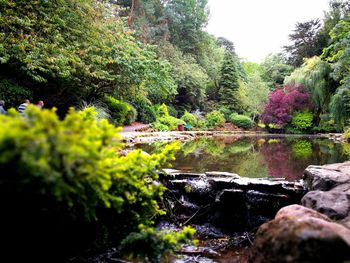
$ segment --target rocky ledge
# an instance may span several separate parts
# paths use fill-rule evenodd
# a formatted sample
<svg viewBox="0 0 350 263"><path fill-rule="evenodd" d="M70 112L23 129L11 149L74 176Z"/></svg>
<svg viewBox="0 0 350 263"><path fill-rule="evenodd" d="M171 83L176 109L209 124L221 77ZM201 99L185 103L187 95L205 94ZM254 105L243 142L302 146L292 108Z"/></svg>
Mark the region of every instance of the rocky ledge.
<svg viewBox="0 0 350 263"><path fill-rule="evenodd" d="M305 193L305 189L301 182L289 182L283 179L259 179L245 178L232 173L216 172L208 172L203 174L185 173L173 170L165 170L167 177L165 181L166 186L169 190L166 194L164 201L168 211L168 215L172 216L175 222L183 224L209 224L217 228L226 233L232 233L238 231L250 231L255 229L263 223L273 218L277 211L284 206L291 204L299 203L301 198Z"/></svg>
<svg viewBox="0 0 350 263"><path fill-rule="evenodd" d="M255 263L264 262L350 262L350 162L341 163L321 166L309 166L304 173L304 181L309 192L301 199L302 206L298 205L294 205L285 207L280 210L275 217L275 219L264 224L259 228L251 250L250 261Z"/></svg>

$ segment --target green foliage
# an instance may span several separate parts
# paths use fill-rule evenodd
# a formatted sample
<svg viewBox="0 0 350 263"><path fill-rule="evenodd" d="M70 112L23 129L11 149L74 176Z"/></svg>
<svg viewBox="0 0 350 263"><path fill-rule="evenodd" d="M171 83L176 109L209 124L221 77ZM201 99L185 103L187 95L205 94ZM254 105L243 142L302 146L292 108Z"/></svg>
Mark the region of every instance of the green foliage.
<svg viewBox="0 0 350 263"><path fill-rule="evenodd" d="M214 111L207 113L205 117L206 123L206 127L210 128L214 128L219 126L223 126L224 125L226 120L225 119L224 114L218 111Z"/></svg>
<svg viewBox="0 0 350 263"><path fill-rule="evenodd" d="M247 129L249 129L253 127L253 123L251 119L249 117L242 115L240 115L236 113L232 113L229 119L232 123L240 128Z"/></svg>
<svg viewBox="0 0 350 263"><path fill-rule="evenodd" d="M57 201L63 202L68 210L81 210L82 214L89 220L95 220L97 216L97 208L101 206L107 208L112 208L120 212L126 207L130 209L140 206L142 202L149 205L151 210L160 212L159 208L152 198L161 192L162 187L153 186L141 179L146 175L151 179L156 179L157 175L152 170L160 165L167 154L156 155L152 157L143 154L139 151L135 151L124 157L116 155L121 146L114 138L119 138L116 129L105 120L96 123L90 111L78 112L71 111L63 121L59 120L54 111L45 110L41 111L33 106L29 106L26 119L12 112L9 116L1 116L1 121L4 129L0 134L0 146L3 153L0 160L1 170L9 169L10 173L5 173L14 177L10 180L26 191L30 191L31 184L39 189L45 189L43 194ZM145 162L148 172L136 171L134 162ZM135 219L143 213L148 214L147 210L135 212ZM29 179L24 181L15 181L21 177ZM172 152L174 148L168 148L168 153ZM58 158L64 158L61 163ZM127 188L130 192L126 194Z"/></svg>
<svg viewBox="0 0 350 263"><path fill-rule="evenodd" d="M297 140L294 144L293 142L292 149L293 155L297 158L306 159L312 155L312 146L311 142L304 140L300 139L302 140Z"/></svg>
<svg viewBox="0 0 350 263"><path fill-rule="evenodd" d="M348 127L347 126L344 130L344 136L348 142L350 139L350 128Z"/></svg>
<svg viewBox="0 0 350 263"><path fill-rule="evenodd" d="M225 120L229 120L230 116L231 113L232 115L232 111L226 106L222 106L224 105L220 106L218 110L222 113L224 114Z"/></svg>
<svg viewBox="0 0 350 263"><path fill-rule="evenodd" d="M170 131L170 128L166 125L159 122L153 122L151 125L151 127L158 131L164 132L165 131Z"/></svg>
<svg viewBox="0 0 350 263"><path fill-rule="evenodd" d="M116 125L130 124L131 122L135 121L137 113L134 107L133 107L129 104L118 100L110 96L105 96L105 101L111 114L112 122Z"/></svg>
<svg viewBox="0 0 350 263"><path fill-rule="evenodd" d="M293 70L293 67L285 63L283 58L282 55L278 54L271 54L265 58L261 65L261 77L267 84L270 90L274 90L276 87L276 85L283 85L285 77L289 75Z"/></svg>
<svg viewBox="0 0 350 263"><path fill-rule="evenodd" d="M294 127L295 128L300 131L306 131L310 129L312 127L313 115L311 112L307 111L303 111L301 112L297 112L293 114L292 120L291 122Z"/></svg>
<svg viewBox="0 0 350 263"><path fill-rule="evenodd" d="M109 120L111 119L111 115L109 110L105 103L101 102L88 103L84 101L82 101L80 105L76 108L80 111L83 111L92 112L91 115L98 121L105 119Z"/></svg>
<svg viewBox="0 0 350 263"><path fill-rule="evenodd" d="M300 67L303 63L303 58L309 58L320 55L322 52L323 48L327 45L327 41L322 38L320 32L321 23L320 19L313 19L302 23L298 22L296 24L292 34L289 35L289 40L293 43L288 46L284 46L284 50L287 56L287 60L289 64L295 67Z"/></svg>
<svg viewBox="0 0 350 263"><path fill-rule="evenodd" d="M140 225L139 228L139 232L135 232L130 234L127 238L122 241L121 247L123 251L133 258L147 260L147 262L155 262L153 263L161 262L164 257L174 251L180 249L180 245L186 243L190 243L191 239L196 231L191 226L187 226L181 231L176 232L171 230L157 230L153 228L147 227Z"/></svg>
<svg viewBox="0 0 350 263"><path fill-rule="evenodd" d="M36 229L35 235L42 235L41 224L59 227L65 240L70 240L72 233L65 227L75 224L89 226L88 231L107 229L109 233L118 233L120 238L136 230L139 223L150 227L156 215L164 214L157 202L161 197L165 189L161 184L154 182L159 178L156 170L162 168L168 160L173 158L177 145L167 145L158 154L146 155L140 150L133 151L124 156L119 155L122 148L117 129L106 120L96 121L94 117L95 113L91 108L81 112L75 112L72 108L63 120L59 120L54 110L41 110L33 106L28 106L25 119L13 110L6 116L0 116L0 147L1 151L0 162L0 196L2 201L11 196L17 197L8 199L3 212L10 222L19 218L27 218L23 223L23 230L30 231ZM5 210L15 207L15 214ZM55 241L56 236L50 234L49 238ZM42 249L39 243L35 249ZM20 227L16 224L12 229Z"/></svg>
<svg viewBox="0 0 350 263"><path fill-rule="evenodd" d="M237 93L239 88L239 83L238 81L239 77L237 67L237 62L234 56L228 52L226 52L224 58L223 65L222 63L221 73L220 88L219 92L220 96L220 101L224 106L228 107L231 111L235 111L239 110L240 105L239 104Z"/></svg>
<svg viewBox="0 0 350 263"><path fill-rule="evenodd" d="M167 105L168 110L169 114L170 115L177 118L178 114L178 111L174 108L175 107L171 105Z"/></svg>
<svg viewBox="0 0 350 263"><path fill-rule="evenodd" d="M152 106L151 103L146 97L142 96L136 96L134 97L133 97L130 103L133 105L137 112L137 120L142 122L145 123L151 123L155 121L156 119L156 115L155 111Z"/></svg>
<svg viewBox="0 0 350 263"><path fill-rule="evenodd" d="M331 65L328 63L315 56L311 58L304 60L304 64L299 68L295 69L290 76L286 77L285 84L289 85L298 84L302 84L307 90L311 92L313 104L316 106L315 113L316 111L316 121L318 121L321 114L328 112L328 108L332 94L334 93L336 86L333 79L330 77L331 71Z"/></svg>
<svg viewBox="0 0 350 263"><path fill-rule="evenodd" d="M0 99L5 101L7 107L12 107L17 108L25 99L29 99L31 100L33 95L31 91L31 90L28 89L24 87L17 85L13 82L7 79L1 79L0 82Z"/></svg>
<svg viewBox="0 0 350 263"><path fill-rule="evenodd" d="M209 12L206 7L208 0L189 0L185 1L179 0L173 0L168 2L165 6L166 11L167 15L167 22L169 26L170 38L170 42L175 45L179 47L182 52L190 53L195 54L201 42L202 38L202 30L205 26L208 20L209 16Z"/></svg>
<svg viewBox="0 0 350 263"><path fill-rule="evenodd" d="M156 116L157 116L156 121L155 123L152 123L152 127L160 131L168 131L177 130L179 124L185 124L184 121L174 117L169 114L168 108L163 102L163 104L157 107Z"/></svg>
<svg viewBox="0 0 350 263"><path fill-rule="evenodd" d="M208 76L203 68L196 62L195 58L191 55L182 53L179 49L172 45L164 43L158 50L159 55L170 62L172 66L172 70L174 79L177 85L177 93L178 93L175 97L176 107L184 107L188 110L194 110L200 108L204 100L205 96L206 85L208 81Z"/></svg>
<svg viewBox="0 0 350 263"><path fill-rule="evenodd" d="M198 120L196 116L186 111L185 112L181 118L181 120L183 120L186 124L190 124L191 126L196 127L198 122Z"/></svg>
<svg viewBox="0 0 350 263"><path fill-rule="evenodd" d="M153 46L147 45L135 40L131 32L120 19L116 19L110 16L102 1L90 0L85 1L77 0L47 1L43 3L39 1L18 1L11 0L1 3L0 30L0 60L6 70L22 74L34 86L39 86L40 92L64 96L68 95L71 99L100 97L106 92L115 94L125 99L142 91L146 95L155 100L163 99L176 94L176 87L171 74L171 68L168 62L157 57ZM44 85L48 81L50 85Z"/></svg>

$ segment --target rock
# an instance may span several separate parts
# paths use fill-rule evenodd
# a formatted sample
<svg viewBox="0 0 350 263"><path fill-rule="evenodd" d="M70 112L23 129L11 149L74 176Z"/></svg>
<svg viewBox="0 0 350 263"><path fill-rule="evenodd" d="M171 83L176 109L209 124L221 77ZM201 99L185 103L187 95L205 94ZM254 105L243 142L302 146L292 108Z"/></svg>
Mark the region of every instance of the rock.
<svg viewBox="0 0 350 263"><path fill-rule="evenodd" d="M295 205L290 205L285 207L284 207L279 210L275 217L275 219L286 218L298 218L309 217L323 219L323 220L331 222L331 221L328 217L309 208L303 207L305 206Z"/></svg>
<svg viewBox="0 0 350 263"><path fill-rule="evenodd" d="M165 196L169 199L169 203L173 204L172 211L177 211L178 222L186 223L190 222L196 224L203 224L208 223L229 233L233 231L249 231L256 228L268 220L274 217L277 211L283 206L295 203L299 203L302 196L305 192L303 185L299 182L289 182L284 180L276 181L247 178L240 177L236 174L216 172L208 172L205 174L180 173L170 171L170 176L167 177L165 183L170 193Z"/></svg>
<svg viewBox="0 0 350 263"><path fill-rule="evenodd" d="M308 166L304 172L304 179L307 183L308 190L316 190L327 191L339 185L346 183L350 183L350 162L348 162L319 166Z"/></svg>
<svg viewBox="0 0 350 263"><path fill-rule="evenodd" d="M304 206L315 210L321 213L326 215L331 218L337 220L345 218L348 214L350 209L350 204L348 195L344 192L340 192L332 190L327 192L321 191L313 191L309 192L302 198L301 203Z"/></svg>
<svg viewBox="0 0 350 263"><path fill-rule="evenodd" d="M216 177L214 176L224 177L226 177L224 176L237 179L241 178L238 174L226 172L219 172L214 171L210 172L206 172L204 173L208 176Z"/></svg>
<svg viewBox="0 0 350 263"><path fill-rule="evenodd" d="M274 220L264 224L260 227L256 235L251 251L249 262L260 263L270 263L274 262L278 263L289 262L343 262L350 259L350 230L338 224L331 222L322 215L309 209L301 207L297 205L291 205L280 210Z"/></svg>

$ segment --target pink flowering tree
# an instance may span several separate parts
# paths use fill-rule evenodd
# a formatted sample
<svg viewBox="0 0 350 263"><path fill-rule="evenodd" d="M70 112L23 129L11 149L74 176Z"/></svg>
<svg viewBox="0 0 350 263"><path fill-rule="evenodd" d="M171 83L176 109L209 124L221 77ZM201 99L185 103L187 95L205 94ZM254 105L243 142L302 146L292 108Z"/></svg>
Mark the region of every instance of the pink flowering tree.
<svg viewBox="0 0 350 263"><path fill-rule="evenodd" d="M264 109L262 116L262 121L266 124L273 124L281 128L282 128L291 121L293 112L308 109L312 107L310 100L310 94L303 86L299 85L295 85L291 86L285 86L282 88L278 88L274 91L269 94L269 100Z"/></svg>

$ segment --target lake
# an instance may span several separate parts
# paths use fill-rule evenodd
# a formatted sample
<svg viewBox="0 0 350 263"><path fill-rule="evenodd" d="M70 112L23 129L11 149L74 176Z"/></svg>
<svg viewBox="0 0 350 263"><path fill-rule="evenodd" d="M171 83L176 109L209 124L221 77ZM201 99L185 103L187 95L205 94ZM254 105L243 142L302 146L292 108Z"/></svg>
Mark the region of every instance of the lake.
<svg viewBox="0 0 350 263"><path fill-rule="evenodd" d="M172 168L187 172L196 172L200 173L208 171L219 171L236 173L243 177L261 178L265 177L284 178L291 180L295 180L300 179L305 168L309 165L320 165L341 162L349 160L350 154L350 146L347 144L336 143L331 140L324 138L319 138L312 136L305 137L301 136L291 136L226 136L207 138L199 138L182 143L181 149L176 155L176 160L172 162ZM158 143L136 146L149 153L151 153L164 146L164 143Z"/></svg>

